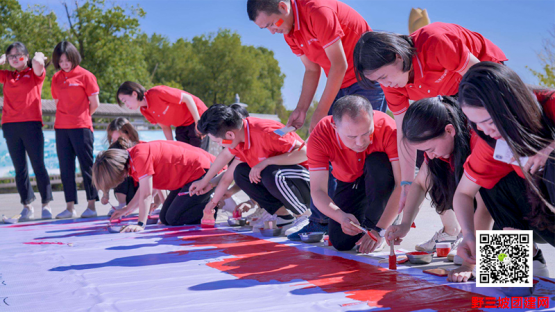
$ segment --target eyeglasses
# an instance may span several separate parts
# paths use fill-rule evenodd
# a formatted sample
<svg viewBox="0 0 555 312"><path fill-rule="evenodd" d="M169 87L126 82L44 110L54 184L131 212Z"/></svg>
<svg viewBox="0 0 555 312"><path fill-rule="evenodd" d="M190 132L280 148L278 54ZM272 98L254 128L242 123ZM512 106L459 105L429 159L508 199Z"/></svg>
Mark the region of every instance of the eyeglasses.
<svg viewBox="0 0 555 312"><path fill-rule="evenodd" d="M9 55L7 56L8 60L13 60L18 59L25 56L24 54L16 54L12 55Z"/></svg>

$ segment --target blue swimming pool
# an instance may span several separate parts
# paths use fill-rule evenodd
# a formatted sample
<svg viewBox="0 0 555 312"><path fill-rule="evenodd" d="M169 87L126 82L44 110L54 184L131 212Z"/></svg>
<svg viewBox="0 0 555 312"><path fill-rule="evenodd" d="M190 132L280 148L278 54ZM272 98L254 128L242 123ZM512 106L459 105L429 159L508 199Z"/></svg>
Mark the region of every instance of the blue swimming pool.
<svg viewBox="0 0 555 312"><path fill-rule="evenodd" d="M55 132L51 130L44 131L45 143L44 154L45 152L45 163L47 170L50 175L59 174L59 167L56 149L55 138ZM3 131L0 128L0 178L4 177L15 177L15 172L11 158L3 135ZM98 130L94 132L94 155L107 148L106 131L102 130ZM152 131L139 131L140 139L145 141L160 140L165 139L162 130ZM34 176L32 167L28 160L28 167L31 175ZM80 172L79 166L77 164L76 172Z"/></svg>

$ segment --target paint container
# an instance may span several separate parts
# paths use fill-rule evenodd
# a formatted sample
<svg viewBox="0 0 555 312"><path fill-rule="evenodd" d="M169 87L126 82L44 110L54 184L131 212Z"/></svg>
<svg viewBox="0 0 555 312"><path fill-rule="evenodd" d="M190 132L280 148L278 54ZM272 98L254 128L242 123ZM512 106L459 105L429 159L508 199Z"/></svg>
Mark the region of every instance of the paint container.
<svg viewBox="0 0 555 312"><path fill-rule="evenodd" d="M325 245L330 246L332 246L332 244L329 238L329 235L325 235L323 239L324 239L324 241Z"/></svg>
<svg viewBox="0 0 555 312"><path fill-rule="evenodd" d="M153 216L149 215L146 223L148 225L158 224L157 223L159 219L159 216L157 215Z"/></svg>
<svg viewBox="0 0 555 312"><path fill-rule="evenodd" d="M324 233L322 232L308 232L304 233L300 233L299 235L301 239L302 242L307 243L314 243L319 242L323 239L324 235Z"/></svg>
<svg viewBox="0 0 555 312"><path fill-rule="evenodd" d="M276 228L274 229L260 229L260 234L261 232L262 236L269 237L273 237L280 236L281 234L282 229L280 228Z"/></svg>
<svg viewBox="0 0 555 312"><path fill-rule="evenodd" d="M229 217L227 221L229 226L245 226L248 219L239 217L240 218L231 217L230 219Z"/></svg>
<svg viewBox="0 0 555 312"><path fill-rule="evenodd" d="M213 219L211 220L201 220L201 228L215 228L215 220Z"/></svg>
<svg viewBox="0 0 555 312"><path fill-rule="evenodd" d="M237 209L233 211L232 217L235 218L241 218L242 216L242 211L239 209Z"/></svg>
<svg viewBox="0 0 555 312"><path fill-rule="evenodd" d="M436 243L436 249L437 257L447 257L449 253L451 250L451 243L447 242L442 242L444 243Z"/></svg>
<svg viewBox="0 0 555 312"><path fill-rule="evenodd" d="M408 258L409 261L413 264L427 264L431 263L433 259L433 255L432 253L422 252L411 252L406 254Z"/></svg>

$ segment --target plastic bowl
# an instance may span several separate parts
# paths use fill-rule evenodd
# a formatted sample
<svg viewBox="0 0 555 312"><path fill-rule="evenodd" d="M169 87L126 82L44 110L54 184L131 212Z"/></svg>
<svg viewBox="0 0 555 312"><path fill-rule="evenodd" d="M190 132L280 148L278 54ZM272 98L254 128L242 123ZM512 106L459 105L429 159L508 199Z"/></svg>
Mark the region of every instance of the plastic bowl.
<svg viewBox="0 0 555 312"><path fill-rule="evenodd" d="M415 264L428 264L432 262L433 258L433 254L431 253L419 254L424 252L412 252L406 254L408 258L410 263Z"/></svg>
<svg viewBox="0 0 555 312"><path fill-rule="evenodd" d="M230 219L229 217L227 221L230 226L244 226L246 225L247 219L245 218L235 218L231 217Z"/></svg>
<svg viewBox="0 0 555 312"><path fill-rule="evenodd" d="M314 243L319 242L323 239L324 235L324 233L322 232L306 232L308 233L303 233L299 234L300 237L302 242L307 243Z"/></svg>
<svg viewBox="0 0 555 312"><path fill-rule="evenodd" d="M273 237L280 236L281 234L282 229L280 228L276 228L274 229L260 229L260 234L261 232L262 236L269 237Z"/></svg>

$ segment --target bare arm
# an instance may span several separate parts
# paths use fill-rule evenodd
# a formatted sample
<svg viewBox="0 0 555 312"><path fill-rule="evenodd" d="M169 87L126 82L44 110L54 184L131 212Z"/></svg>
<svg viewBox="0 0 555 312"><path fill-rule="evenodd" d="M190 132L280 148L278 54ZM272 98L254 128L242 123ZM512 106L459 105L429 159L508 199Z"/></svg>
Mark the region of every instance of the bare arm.
<svg viewBox="0 0 555 312"><path fill-rule="evenodd" d="M33 58L32 63L32 67L35 74L35 75L40 77L44 73L45 65L45 60L47 59L42 52L35 52L35 56Z"/></svg>
<svg viewBox="0 0 555 312"><path fill-rule="evenodd" d="M171 126L167 126L165 125L159 124L163 131L164 135L165 136L167 140L173 141L173 135L172 131Z"/></svg>
<svg viewBox="0 0 555 312"><path fill-rule="evenodd" d="M95 94L91 96L90 95L89 100L90 104L89 105L90 113L89 111L90 116L92 116L99 106L99 98L98 94Z"/></svg>
<svg viewBox="0 0 555 312"><path fill-rule="evenodd" d="M401 181L401 176L399 163L400 162L396 161L391 162L395 183L395 188L390 197L387 204L385 209L380 219L376 225L381 228L384 229L391 225L398 214L398 204L401 191L400 183Z"/></svg>
<svg viewBox="0 0 555 312"><path fill-rule="evenodd" d="M307 112L314 98L319 81L321 72L321 69L319 65L311 61L304 55L300 57L300 59L305 67L305 71L303 81L301 93L297 106L291 114L287 123L287 126L293 126L298 129L302 127L305 121Z"/></svg>
<svg viewBox="0 0 555 312"><path fill-rule="evenodd" d="M199 112L194 100L191 95L184 93L182 93L182 102L184 102L187 106L192 116L195 123L195 132L199 135L196 125L198 122L200 118Z"/></svg>
<svg viewBox="0 0 555 312"><path fill-rule="evenodd" d="M330 108L341 87L348 65L341 39L340 39L325 49L325 53L330 61L331 65L325 88L311 121L310 132L312 131L319 121L327 115Z"/></svg>

